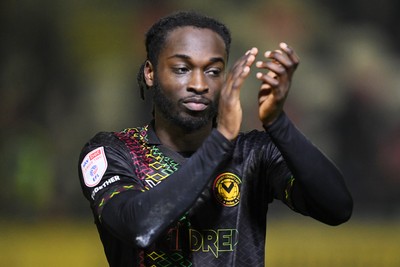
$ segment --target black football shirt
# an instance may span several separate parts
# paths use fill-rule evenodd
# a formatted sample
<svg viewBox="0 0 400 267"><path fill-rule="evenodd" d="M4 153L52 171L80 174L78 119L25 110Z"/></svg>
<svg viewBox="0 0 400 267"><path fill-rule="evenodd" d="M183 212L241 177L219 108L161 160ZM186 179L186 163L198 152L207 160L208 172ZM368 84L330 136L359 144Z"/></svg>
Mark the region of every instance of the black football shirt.
<svg viewBox="0 0 400 267"><path fill-rule="evenodd" d="M82 151L79 163L80 180L84 194L90 203L109 264L115 266L264 266L265 251L266 217L268 206L274 199L279 199L291 207L290 194L294 179L281 154L266 132L256 130L239 135L235 142L228 141L215 129L196 153L177 153L162 145L154 132L153 123L142 127L132 128L119 132L103 132L98 134L87 143Z"/></svg>

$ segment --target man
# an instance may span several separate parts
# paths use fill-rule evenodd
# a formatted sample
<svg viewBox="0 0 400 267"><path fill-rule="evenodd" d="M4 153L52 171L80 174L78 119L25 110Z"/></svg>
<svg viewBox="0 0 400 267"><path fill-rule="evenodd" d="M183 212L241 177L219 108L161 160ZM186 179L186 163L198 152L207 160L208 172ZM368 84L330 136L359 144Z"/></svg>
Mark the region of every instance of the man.
<svg viewBox="0 0 400 267"><path fill-rule="evenodd" d="M265 53L264 61L255 62L258 50L253 48L246 52L226 74L226 68L231 38L227 27L214 19L190 12L180 12L164 18L153 25L146 35L147 59L141 68L138 77L143 97L146 89L154 91L154 120L147 125L111 133L99 133L86 144L82 151L79 163L80 180L84 194L90 203L109 264L115 266L263 266L267 209L273 199L279 199L296 211L330 225L337 225L348 220L352 211L352 200L340 173L330 161L297 130L282 111L293 74L299 62L296 53L284 43L275 51ZM259 118L266 131L239 132L242 116L240 92L244 80L249 76L251 68L259 68L256 76L261 82L258 94Z"/></svg>

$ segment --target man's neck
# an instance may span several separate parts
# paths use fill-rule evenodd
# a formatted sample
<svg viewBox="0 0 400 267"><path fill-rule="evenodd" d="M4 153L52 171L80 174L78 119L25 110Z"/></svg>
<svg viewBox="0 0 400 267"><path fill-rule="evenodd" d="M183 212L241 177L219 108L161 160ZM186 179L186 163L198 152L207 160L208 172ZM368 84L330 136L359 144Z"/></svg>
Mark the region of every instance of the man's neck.
<svg viewBox="0 0 400 267"><path fill-rule="evenodd" d="M177 126L170 123L161 122L156 119L155 122L155 131L158 137L162 144L177 152L194 152L200 147L204 140L208 137L211 132L212 128L212 124L211 122L207 125L196 131L188 132L181 128Z"/></svg>

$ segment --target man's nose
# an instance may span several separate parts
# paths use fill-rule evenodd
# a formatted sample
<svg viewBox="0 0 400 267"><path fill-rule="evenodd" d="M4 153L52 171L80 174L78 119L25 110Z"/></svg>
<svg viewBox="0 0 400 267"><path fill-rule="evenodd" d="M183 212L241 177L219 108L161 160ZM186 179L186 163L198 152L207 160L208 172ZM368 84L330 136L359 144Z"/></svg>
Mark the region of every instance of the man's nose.
<svg viewBox="0 0 400 267"><path fill-rule="evenodd" d="M193 70L191 77L190 82L188 85L188 91L197 92L195 93L202 94L207 93L209 89L208 86L204 72L200 70L195 70L194 72Z"/></svg>

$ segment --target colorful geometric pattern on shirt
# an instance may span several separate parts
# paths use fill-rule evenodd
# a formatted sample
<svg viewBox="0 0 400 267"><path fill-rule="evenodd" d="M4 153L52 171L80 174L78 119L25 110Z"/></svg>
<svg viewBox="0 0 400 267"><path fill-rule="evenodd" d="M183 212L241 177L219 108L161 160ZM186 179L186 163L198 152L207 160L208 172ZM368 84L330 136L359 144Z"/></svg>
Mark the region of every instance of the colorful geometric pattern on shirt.
<svg viewBox="0 0 400 267"><path fill-rule="evenodd" d="M125 191L132 190L142 190L140 191L144 192L144 190L140 189L136 186L132 185L122 185L124 186L119 185L121 186L116 186L111 188L111 190L109 190L101 200L98 206L97 207L97 213L100 220L101 220L102 209L103 209L105 205L110 199L119 194Z"/></svg>
<svg viewBox="0 0 400 267"><path fill-rule="evenodd" d="M150 261L151 266L157 267L160 266L183 266L188 267L192 266L192 263L179 252L177 252L170 254L165 253L161 251L157 252L153 251L145 256L147 256L147 261Z"/></svg>
<svg viewBox="0 0 400 267"><path fill-rule="evenodd" d="M173 173L178 170L179 164L170 158L165 156L159 149L157 146L148 144L148 125L144 126L145 127L129 128L116 134L119 139L125 143L129 150L132 157L132 159L136 176L146 184L146 189L152 188Z"/></svg>
<svg viewBox="0 0 400 267"><path fill-rule="evenodd" d="M288 205L290 208L294 210L294 207L292 201L291 194L295 179L293 176L291 176L287 183L287 186L285 190L285 201Z"/></svg>

